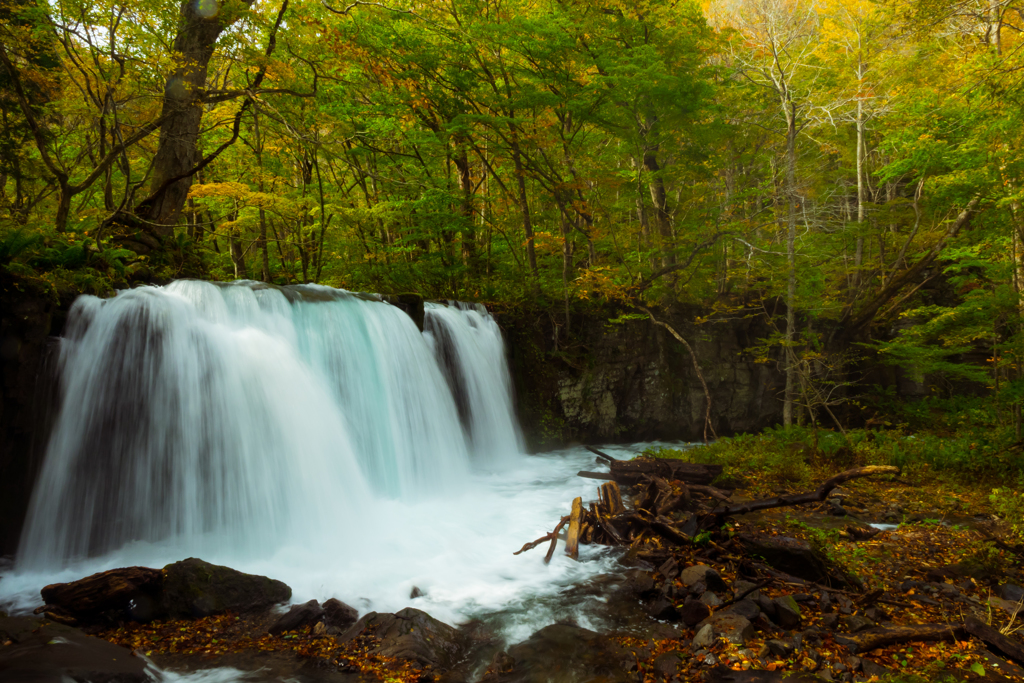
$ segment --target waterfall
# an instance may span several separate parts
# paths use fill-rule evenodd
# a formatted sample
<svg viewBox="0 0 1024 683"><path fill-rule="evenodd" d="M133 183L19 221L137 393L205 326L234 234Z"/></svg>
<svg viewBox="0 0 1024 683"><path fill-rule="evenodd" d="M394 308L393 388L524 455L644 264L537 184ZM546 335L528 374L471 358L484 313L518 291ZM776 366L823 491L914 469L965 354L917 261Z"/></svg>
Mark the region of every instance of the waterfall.
<svg viewBox="0 0 1024 683"><path fill-rule="evenodd" d="M17 561L23 569L52 566L136 544L172 543L195 555L211 548L251 557L296 540L345 542L346 519L358 519L381 500L435 496L462 485L473 468L496 466L521 448L500 332L483 307L428 305L424 334L401 310L373 298L317 286L278 288L248 281L224 285L180 280L164 288L147 287L121 292L110 300L81 296L72 308L60 358L61 405L27 517Z"/></svg>

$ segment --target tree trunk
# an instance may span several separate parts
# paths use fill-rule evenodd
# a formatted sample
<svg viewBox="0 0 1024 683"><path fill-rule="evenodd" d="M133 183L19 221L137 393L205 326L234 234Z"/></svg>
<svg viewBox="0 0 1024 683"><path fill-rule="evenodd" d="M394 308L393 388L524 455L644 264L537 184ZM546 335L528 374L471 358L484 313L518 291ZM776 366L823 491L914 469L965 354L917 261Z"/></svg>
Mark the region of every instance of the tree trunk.
<svg viewBox="0 0 1024 683"><path fill-rule="evenodd" d="M783 413L784 426L793 425L793 401L796 381L795 356L793 346L795 342L796 322L795 309L796 287L795 246L796 232L796 117L795 104L787 101L785 109L787 122L786 158L787 228L787 260L788 278L786 302L787 307L784 358L786 366L786 377Z"/></svg>
<svg viewBox="0 0 1024 683"><path fill-rule="evenodd" d="M215 12L203 11L212 4L183 0L180 11L178 32L173 47L179 65L166 79L159 144L153 163L152 194L136 208L136 215L154 225L152 230L161 240L173 234L173 227L179 219L192 183L191 177L184 177L170 183L170 180L189 173L196 163L196 148L203 108L198 94L205 88L208 66L217 40L227 25ZM251 0L240 0L246 8L251 4Z"/></svg>
<svg viewBox="0 0 1024 683"><path fill-rule="evenodd" d="M655 217L660 238L662 255L661 264L663 268L671 266L675 263L674 242L666 192L663 178L660 174L661 169L656 156L659 147L655 146L651 149L645 150L643 158L644 169L652 174L649 184L649 191L655 211Z"/></svg>
<svg viewBox="0 0 1024 683"><path fill-rule="evenodd" d="M523 167L517 133L513 127L511 135L512 145L511 145L517 185L519 206L522 216L523 227L526 240L526 247L527 259L531 272L536 276L538 272L534 240L534 235L525 179L525 172Z"/></svg>
<svg viewBox="0 0 1024 683"><path fill-rule="evenodd" d="M460 192L460 198L457 210L462 219L461 241L463 261L470 273L476 273L478 269L477 247L474 220L473 187L470 162L464 141L456 140L456 152L453 159L457 172L457 176Z"/></svg>

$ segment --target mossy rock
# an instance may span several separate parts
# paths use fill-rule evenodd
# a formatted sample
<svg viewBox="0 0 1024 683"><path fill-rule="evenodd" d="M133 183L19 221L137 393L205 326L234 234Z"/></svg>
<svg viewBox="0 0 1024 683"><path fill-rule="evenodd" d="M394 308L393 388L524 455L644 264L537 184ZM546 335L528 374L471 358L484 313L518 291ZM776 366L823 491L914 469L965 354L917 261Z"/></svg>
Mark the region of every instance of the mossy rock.
<svg viewBox="0 0 1024 683"><path fill-rule="evenodd" d="M164 578L161 600L161 611L171 618L197 618L230 611L242 613L263 610L277 603L289 600L292 592L289 586L280 581L261 576L246 574L230 568L211 564L195 557L165 566L162 571Z"/></svg>

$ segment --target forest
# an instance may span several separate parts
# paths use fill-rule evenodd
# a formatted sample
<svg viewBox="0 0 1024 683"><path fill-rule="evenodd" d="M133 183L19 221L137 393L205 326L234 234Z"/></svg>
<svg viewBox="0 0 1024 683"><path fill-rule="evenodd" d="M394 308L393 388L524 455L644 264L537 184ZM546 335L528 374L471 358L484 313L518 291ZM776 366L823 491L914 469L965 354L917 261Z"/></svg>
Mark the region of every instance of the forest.
<svg viewBox="0 0 1024 683"><path fill-rule="evenodd" d="M159 667L235 666L268 679L527 683L567 666L565 680L767 682L1024 680L1024 415L1024 0L0 0L0 310L0 553L0 672L53 664L52 646L75 638L149 682ZM681 422L705 443L621 443L664 436L649 425ZM604 441L566 427L604 409ZM368 292L419 305L415 323ZM232 669L217 677L175 680L257 680Z"/></svg>
<svg viewBox="0 0 1024 683"><path fill-rule="evenodd" d="M0 90L3 132L0 153L0 259L9 273L83 291L108 292L131 282L190 277L324 284L341 288L548 307L568 329L571 310L589 302L617 302L639 316L648 304L696 304L710 316L761 307L775 330L761 349L765 358L784 355L788 424L796 396L826 412L852 354L871 352L884 362L992 388L1020 439L1022 237L1021 87L1024 5L1014 0L719 0L706 2L578 3L457 0L417 4L301 2L104 3L7 1L2 8ZM958 363L971 352L985 362Z"/></svg>

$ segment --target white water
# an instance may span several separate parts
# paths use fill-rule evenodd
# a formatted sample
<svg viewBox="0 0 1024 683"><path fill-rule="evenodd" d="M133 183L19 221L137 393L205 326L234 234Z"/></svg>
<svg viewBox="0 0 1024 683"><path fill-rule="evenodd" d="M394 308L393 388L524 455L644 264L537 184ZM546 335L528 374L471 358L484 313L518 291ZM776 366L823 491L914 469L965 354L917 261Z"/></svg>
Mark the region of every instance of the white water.
<svg viewBox="0 0 1024 683"><path fill-rule="evenodd" d="M428 306L426 335L399 309L325 288L274 289L248 282L225 286L183 280L167 287L132 290L106 301L84 296L76 303L62 347L63 400L14 568L0 579L0 601L24 610L38 605L40 586L134 563L156 567L191 556L283 580L293 588L293 602L338 597L363 612L417 607L451 624L496 613L503 636L513 642L558 619L573 615L587 623L580 605L565 605L556 596L567 586L612 567L612 557L595 548L584 548L582 562L570 562L560 552L545 566L542 548L514 557L512 551L549 531L575 496L594 497L594 482L576 477L576 470L593 468L593 456L579 448L539 457L522 455L500 333L487 312L473 307ZM413 585L426 596L410 600Z"/></svg>

